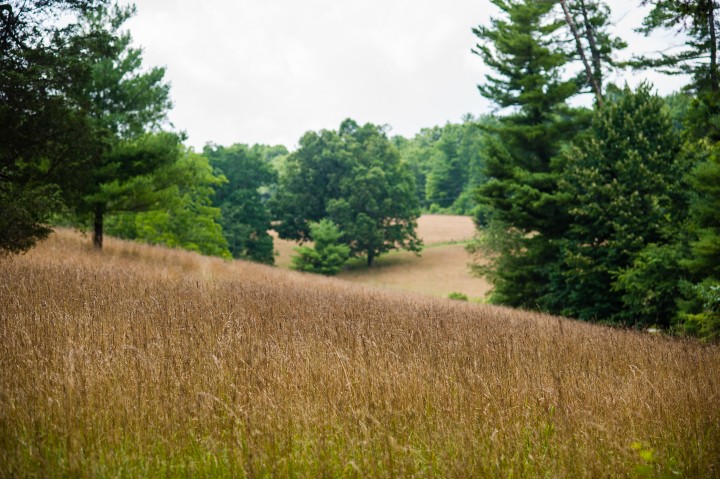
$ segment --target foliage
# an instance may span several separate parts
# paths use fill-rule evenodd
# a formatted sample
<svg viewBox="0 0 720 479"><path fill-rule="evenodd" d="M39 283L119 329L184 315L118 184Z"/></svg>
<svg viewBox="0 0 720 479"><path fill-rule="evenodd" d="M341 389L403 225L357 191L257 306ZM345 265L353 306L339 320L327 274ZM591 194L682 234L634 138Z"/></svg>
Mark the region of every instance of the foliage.
<svg viewBox="0 0 720 479"><path fill-rule="evenodd" d="M716 144L709 152L708 158L697 164L690 174L689 179L695 195L691 204L691 215L693 222L695 239L691 244L692 259L686 264L691 271L704 277L709 277L720 281L720 149Z"/></svg>
<svg viewBox="0 0 720 479"><path fill-rule="evenodd" d="M720 141L720 66L718 62L718 11L720 4L715 0L705 0L696 2L672 0L644 0L642 4L650 4L652 9L645 19L640 31L649 34L656 30L671 30L685 36L683 45L654 57L637 57L631 63L637 68L652 68L671 75L692 74L692 82L683 88L694 94L688 113L686 123L687 135L697 140L707 138L714 142Z"/></svg>
<svg viewBox="0 0 720 479"><path fill-rule="evenodd" d="M457 292L452 292L448 294L448 298L450 299L464 301L468 301L468 297L466 294Z"/></svg>
<svg viewBox="0 0 720 479"><path fill-rule="evenodd" d="M585 72L578 75L578 80L581 85L590 89L595 95L598 106L602 106L604 97L605 77L607 73L620 67L620 64L613 55L618 50L624 49L627 45L621 38L613 36L610 29L611 23L611 12L605 1L595 0L562 0L560 3L575 46L572 56L582 62Z"/></svg>
<svg viewBox="0 0 720 479"><path fill-rule="evenodd" d="M275 227L281 238L310 240L309 224L327 218L335 222L343 233L342 241L349 246L353 256L366 255L368 265L372 265L374 258L392 249L402 248L418 252L422 246L414 231L419 211L412 175L406 165L400 162L399 155L381 128L371 124L360 126L352 120L345 120L337 131L308 132L300 141L300 148L288 157L285 175L281 177L279 190L271 206L278 223Z"/></svg>
<svg viewBox="0 0 720 479"><path fill-rule="evenodd" d="M693 192L690 203L690 216L687 228L687 250L679 263L687 272L688 279L682 282L683 299L680 303L679 317L681 331L708 339L720 339L720 309L718 298L720 287L720 166L717 143L713 144L706 139L693 144L695 153L699 154L701 158L687 176Z"/></svg>
<svg viewBox="0 0 720 479"><path fill-rule="evenodd" d="M2 205L2 213L0 217L0 256L27 251L34 246L36 241L46 238L52 231L47 224L51 218L52 212L58 210L60 202L58 192L54 185L30 185L26 184L21 186L8 182L0 185L0 205Z"/></svg>
<svg viewBox="0 0 720 479"><path fill-rule="evenodd" d="M308 132L300 139L299 148L288 156L285 166L285 174L281 177L278 191L271 204L274 219L278 220L275 228L281 238L299 240L310 240L309 222L317 222L326 217L327 211L327 204L331 199L340 197L341 179L351 176L353 166L356 161L348 147L338 132L327 130L316 132Z"/></svg>
<svg viewBox="0 0 720 479"><path fill-rule="evenodd" d="M528 1L494 1L501 11L501 16L491 19L491 26L475 28L474 32L481 42L474 50L493 71L479 87L481 94L496 103L499 108L513 108L513 113L498 119L497 125L487 128L491 135L486 142L484 175L489 179L476 190L476 199L480 207L478 221L489 225L480 240L469 247L470 253L482 255L490 260L474 268L478 274L486 275L494 285L493 301L514 306L537 307L537 302L547 291L549 276L547 265L552 262L558 253L550 241L561 236L566 228L567 218L557 194L557 182L562 166L556 159L562 147L584 124L583 115L569 109L565 101L578 92L577 81L562 79L562 73L568 62L568 54L556 48L558 34L564 23L551 20L553 3Z"/></svg>
<svg viewBox="0 0 720 479"><path fill-rule="evenodd" d="M277 181L276 174L271 163L274 159L287 153L284 147L268 147L257 145L250 148L245 145L237 144L226 148L221 146L207 145L203 151L217 172L221 173L229 180L219 188L212 204L220 208L223 232L233 257L251 260L271 265L274 261L273 239L268 232L271 228L270 213L260 192L262 188L272 187Z"/></svg>
<svg viewBox="0 0 720 479"><path fill-rule="evenodd" d="M295 248L297 255L292 258L292 268L301 271L322 274L330 276L338 273L350 257L350 248L346 245L340 243L342 234L335 224L326 218L319 222L310 224L311 236L314 247L302 246Z"/></svg>
<svg viewBox="0 0 720 479"><path fill-rule="evenodd" d="M228 244L223 236L220 222L220 209L212 206L212 198L215 189L226 181L222 176L215 176L207 159L190 151L184 151L175 162L160 169L153 176L143 179L147 182L141 188L135 190L144 193L132 195L126 194L118 196L125 200L129 197L139 198L149 194L154 198L155 207L150 207L148 202L143 204L140 213L129 212L126 208L124 213L110 215L106 225L109 233L119 237L191 250L204 254L229 258Z"/></svg>
<svg viewBox="0 0 720 479"><path fill-rule="evenodd" d="M68 93L90 77L88 50L97 40L79 32L75 16L106 2L93 0L57 1L34 0L22 1L11 0L0 5L0 126L0 209L3 213L0 225L0 254L25 251L50 233L47 220L61 208L57 176L60 171L77 171L77 164L93 152L91 123L85 114L78 111ZM64 23L57 21L62 16Z"/></svg>
<svg viewBox="0 0 720 479"><path fill-rule="evenodd" d="M486 180L482 172L485 133L481 126L493 121L491 117L475 118L471 115L466 115L460 124L449 123L444 126L424 129L411 140L398 137L392 138L400 154L401 161L408 165L414 176L417 189L417 196L419 203L424 210L437 212L442 211L454 214L469 214L475 206L472 190Z"/></svg>
<svg viewBox="0 0 720 479"><path fill-rule="evenodd" d="M482 127L493 122L490 116L476 119L467 115L461 125L446 125L436 145L436 149L440 152L439 160L432 165L427 177L426 195L430 204L436 204L454 214L469 214L475 205L471 192L486 180L483 172L485 133Z"/></svg>
<svg viewBox="0 0 720 479"><path fill-rule="evenodd" d="M717 15L719 6L717 0L704 0L695 2L684 0L643 0L643 4L652 6L651 10L644 20L643 25L639 30L647 35L656 30L670 30L687 35L681 52L676 47L669 52L663 52L657 57L636 57L633 63L634 67L643 68L651 67L668 74L693 74L693 83L687 87L697 92L710 91L717 93L720 87L718 73L717 50Z"/></svg>
<svg viewBox="0 0 720 479"><path fill-rule="evenodd" d="M720 339L720 281L706 280L705 281L693 287L693 294L700 304L699 312L695 313L684 313L680 316L683 321L683 327L685 332L709 340L716 340Z"/></svg>
<svg viewBox="0 0 720 479"><path fill-rule="evenodd" d="M638 274L653 283L677 261L664 247L674 239L674 226L683 220L686 209L682 179L685 167L680 154L681 145L662 99L652 94L648 85L642 85L635 93L627 89L619 100L598 111L588 134L566 153L567 166L560 183L562 194L567 198L570 221L567 234L558 242L562 247L563 254L555 280L551 302L564 314L585 319L598 319L618 321L634 324L668 324L672 307L667 297L659 296L670 291L649 289L646 293L655 297L626 305L620 293L624 287L630 289L625 299L637 298L637 286L649 286L647 282L638 283ZM619 273L632 267L635 261L634 271L625 272L624 281L618 282ZM662 266L653 264L661 258Z"/></svg>
<svg viewBox="0 0 720 479"><path fill-rule="evenodd" d="M78 85L72 93L74 101L91 117L95 134L93 141L102 149L85 163L80 171L73 172L65 177L63 187L67 194L66 198L81 219L91 217L93 222L93 242L96 247L102 247L104 214L115 211L114 204L122 204L122 184L139 182L159 169L173 162L175 158L163 154L155 155L152 149L142 152L136 149L133 155L127 156L123 149L126 144L161 126L171 105L169 98L169 84L164 82L164 68L147 69L142 66L142 50L132 47L132 36L121 27L135 12L135 6L122 7L117 4L110 8L102 8L86 13L82 18L81 24L84 34L104 40L98 47L89 51L92 67L90 80Z"/></svg>

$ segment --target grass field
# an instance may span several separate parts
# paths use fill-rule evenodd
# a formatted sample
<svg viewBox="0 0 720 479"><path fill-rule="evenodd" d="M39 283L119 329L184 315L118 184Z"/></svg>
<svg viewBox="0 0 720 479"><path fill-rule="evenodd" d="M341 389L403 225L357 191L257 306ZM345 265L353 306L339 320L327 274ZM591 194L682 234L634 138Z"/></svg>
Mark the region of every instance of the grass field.
<svg viewBox="0 0 720 479"><path fill-rule="evenodd" d="M61 231L27 255L0 261L0 477L577 477L720 477L720 347L592 325L535 314L395 292L240 262L227 262L182 252L108 239L105 251L97 253L75 234Z"/></svg>
<svg viewBox="0 0 720 479"><path fill-rule="evenodd" d="M380 257L373 268L366 268L363 261L359 261L357 266L340 273L338 277L354 282L398 290L412 291L434 296L444 297L453 292L462 293L476 300L482 299L490 287L486 281L471 275L468 268L470 258L464 248L465 243L475 235L475 227L471 218L462 216L440 215L424 215L419 218L417 231L419 237L423 239L426 248L420 256L406 252L392 252ZM279 253L275 261L279 267L288 268L297 243L281 240L275 237L275 249Z"/></svg>

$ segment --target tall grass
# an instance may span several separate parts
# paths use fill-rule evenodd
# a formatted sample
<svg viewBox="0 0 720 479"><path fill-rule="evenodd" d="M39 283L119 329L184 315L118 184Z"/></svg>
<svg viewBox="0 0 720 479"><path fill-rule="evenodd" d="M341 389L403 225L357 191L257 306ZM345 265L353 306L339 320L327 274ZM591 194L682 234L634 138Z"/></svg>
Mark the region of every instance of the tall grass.
<svg viewBox="0 0 720 479"><path fill-rule="evenodd" d="M60 232L28 255L0 262L0 477L122 476L438 477L527 476L574 477L636 476L645 477L719 477L720 471L720 348L693 342L607 328L506 309L391 293L245 263L234 263L109 239L104 253L94 253L72 233Z"/></svg>

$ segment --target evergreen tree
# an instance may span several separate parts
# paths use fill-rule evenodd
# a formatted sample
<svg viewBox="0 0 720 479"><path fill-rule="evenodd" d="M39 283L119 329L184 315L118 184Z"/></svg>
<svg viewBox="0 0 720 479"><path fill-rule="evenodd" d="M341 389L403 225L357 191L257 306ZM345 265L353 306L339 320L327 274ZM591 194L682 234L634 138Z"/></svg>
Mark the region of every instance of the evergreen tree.
<svg viewBox="0 0 720 479"><path fill-rule="evenodd" d="M692 253L692 259L687 263L690 270L704 277L720 282L720 150L716 147L709 151L707 159L699 163L691 173L690 179L695 195L691 204L691 214L696 239L691 243Z"/></svg>
<svg viewBox="0 0 720 479"><path fill-rule="evenodd" d="M569 209L570 221L567 233L557 241L563 253L552 283L553 289L546 301L562 314L588 320L618 321L628 324L657 324L668 326L675 309L673 298L665 293L676 292L677 277L667 283L657 283L657 276L665 270L652 263L651 258L663 257L662 264L673 265L672 251L664 249L672 243L686 212L685 196L682 181L685 166L681 156L681 143L673 130L673 125L663 100L651 93L649 86L643 85L634 93L627 88L617 101L598 111L589 131L566 155L567 167L559 183ZM659 287L650 288L641 296L635 285L652 283Z"/></svg>
<svg viewBox="0 0 720 479"><path fill-rule="evenodd" d="M692 82L684 88L694 93L695 98L691 105L686 125L691 136L697 139L710 138L714 142L720 141L720 74L718 60L718 30L720 26L718 19L720 4L717 0L644 0L643 3L653 6L640 31L647 34L659 29L670 30L686 35L687 39L684 43L684 48L680 50L676 49L653 57L635 57L632 63L636 68L654 68L669 75L692 74Z"/></svg>
<svg viewBox="0 0 720 479"><path fill-rule="evenodd" d="M208 255L230 258L228 246L223 234L220 222L220 209L213 206L212 199L216 188L226 182L224 177L214 175L208 159L189 150L180 150L174 162L145 177L135 177L133 181L123 185L123 194L112 195L123 200L123 205L113 205L114 214L108 215L105 226L108 233L119 237L186 249Z"/></svg>
<svg viewBox="0 0 720 479"><path fill-rule="evenodd" d="M114 154L114 149L143 135L149 131L159 130L171 105L169 97L169 84L164 82L164 68L144 69L142 63L142 51L132 47L132 36L121 28L136 11L133 5L122 7L116 4L110 8L102 8L85 13L81 22L84 34L102 40L89 53L92 66L90 79L73 89L72 98L91 119L94 131L93 144L98 146L97 152L77 171L65 170L61 181L67 201L81 218L89 216L93 224L93 245L101 249L103 241L104 216L112 210L111 204L119 199L106 194L114 189L104 186L118 182L132 182L133 178L151 175L155 171L174 162L177 158L162 154L154 156L152 149L129 157Z"/></svg>
<svg viewBox="0 0 720 479"><path fill-rule="evenodd" d="M481 253L489 262L474 267L477 273L488 276L494 287L492 299L497 302L515 306L537 307L539 301L547 291L549 279L546 265L555 259L559 253L550 241L562 235L565 230L566 216L557 197L557 178L561 167L555 159L561 148L583 125L583 121L566 106L566 100L578 92L577 81L563 79L562 73L568 62L568 53L557 49L557 39L564 22L552 20L553 3L528 0L495 0L494 4L500 8L502 15L492 19L490 27L479 27L473 30L481 41L474 50L495 73L486 77L486 83L479 86L481 94L495 102L501 108L512 108L512 113L499 119L497 126L487 129L493 136L488 139L485 155L485 175L488 181L478 188L476 198L490 222L482 234L480 241L469 248L472 253Z"/></svg>
<svg viewBox="0 0 720 479"><path fill-rule="evenodd" d="M47 222L62 208L61 191L57 176L59 171L79 171L78 165L95 152L92 123L71 99L69 93L91 76L88 49L98 44L98 39L81 34L76 16L106 3L100 0L49 1L45 0L10 0L0 5L0 126L0 249L0 254L24 252L52 231ZM62 16L63 22L56 21Z"/></svg>
<svg viewBox="0 0 720 479"><path fill-rule="evenodd" d="M689 87L696 91L720 92L720 76L718 70L718 9L720 5L716 0L643 0L643 4L653 6L650 12L644 20L641 32L648 34L657 29L666 29L684 33L688 38L684 49L678 52L675 48L672 53L663 53L658 57L652 58L644 57L636 58L634 63L635 67L655 67L668 74L693 74L693 82Z"/></svg>
<svg viewBox="0 0 720 479"><path fill-rule="evenodd" d="M580 76L582 84L590 88L595 96L598 106L602 106L604 102L604 81L607 71L617 68L619 64L613 56L616 51L624 48L628 45L621 39L612 35L609 28L610 24L610 9L603 1L595 0L560 0L561 8L575 45L574 56L580 60L583 65L583 72Z"/></svg>
<svg viewBox="0 0 720 479"><path fill-rule="evenodd" d="M307 272L322 274L329 276L337 274L350 257L350 248L346 245L341 243L342 234L332 221L326 219L310 223L311 236L313 243L313 247L303 246L295 248L297 255L292 257L292 269Z"/></svg>

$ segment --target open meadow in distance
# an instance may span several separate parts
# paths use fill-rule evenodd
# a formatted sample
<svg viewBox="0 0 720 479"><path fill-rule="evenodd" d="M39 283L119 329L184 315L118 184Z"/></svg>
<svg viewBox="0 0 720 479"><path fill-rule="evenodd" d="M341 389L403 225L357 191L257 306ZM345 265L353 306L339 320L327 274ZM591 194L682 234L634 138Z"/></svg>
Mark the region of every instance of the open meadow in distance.
<svg viewBox="0 0 720 479"><path fill-rule="evenodd" d="M720 476L720 347L693 341L598 326L544 315L380 289L243 262L233 262L108 238L103 252L93 251L88 239L62 229L29 253L0 261L0 477L268 477L716 477Z"/></svg>
<svg viewBox="0 0 720 479"><path fill-rule="evenodd" d="M394 251L380 257L372 268L366 268L361 260L354 266L340 273L338 277L349 281L403 291L411 291L439 297L446 297L453 292L462 293L475 300L481 300L491 286L483 279L472 276L468 268L471 258L465 251L465 246L475 233L476 229L471 218L466 216L444 215L423 215L418 220L417 236L423 240L425 247L420 256L406 251ZM275 248L277 252L276 265L283 268L289 268L294 250L298 243L280 239L274 234Z"/></svg>

